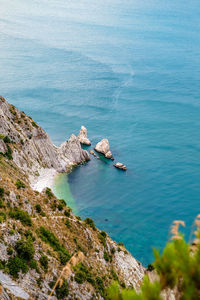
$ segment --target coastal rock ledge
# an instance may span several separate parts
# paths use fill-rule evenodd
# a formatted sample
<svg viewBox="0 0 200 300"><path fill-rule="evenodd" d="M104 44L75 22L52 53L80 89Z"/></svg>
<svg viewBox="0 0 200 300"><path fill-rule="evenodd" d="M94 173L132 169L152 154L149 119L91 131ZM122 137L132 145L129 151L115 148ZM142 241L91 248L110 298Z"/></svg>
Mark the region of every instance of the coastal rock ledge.
<svg viewBox="0 0 200 300"><path fill-rule="evenodd" d="M68 171L71 167L90 160L89 153L81 148L79 138L72 134L70 138L61 144L60 147L55 146L45 131L35 122L23 112L17 109L14 105L10 105L3 97L0 97L0 153L4 154L11 150L13 161L28 177L33 188L40 191L47 186L51 186L53 178L58 173Z"/></svg>
<svg viewBox="0 0 200 300"><path fill-rule="evenodd" d="M100 153L104 154L105 157L109 159L114 160L114 159L110 150L109 143L108 139L102 139L101 141L97 143L96 147L94 148L95 150L96 151Z"/></svg>
<svg viewBox="0 0 200 300"><path fill-rule="evenodd" d="M91 144L90 140L87 138L87 129L83 126L81 126L81 128L80 132L78 136L78 138L81 144L85 145L90 146Z"/></svg>

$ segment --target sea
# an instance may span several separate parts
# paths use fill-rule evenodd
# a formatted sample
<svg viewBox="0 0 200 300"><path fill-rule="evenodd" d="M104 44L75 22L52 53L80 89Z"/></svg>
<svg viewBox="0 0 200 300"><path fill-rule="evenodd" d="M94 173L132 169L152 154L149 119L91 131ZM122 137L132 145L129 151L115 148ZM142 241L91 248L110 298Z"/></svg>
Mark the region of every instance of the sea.
<svg viewBox="0 0 200 300"><path fill-rule="evenodd" d="M91 157L91 161L76 168L69 174L62 174L56 178L53 189L57 196L64 199L82 219L89 217L93 219L98 228L105 231L117 242L123 242L132 255L146 266L153 261L153 248L162 249L170 238L170 227L173 221L178 219L186 221L186 228L182 231L188 239L195 216L200 212L200 20L200 0L168 0L108 0L78 0L0 0L0 93L8 101L27 113L47 131L54 144L58 145L69 138L72 133L78 135L81 125L86 126L92 145L88 150L92 149L102 138L108 138L115 160L123 163L128 167L126 172L115 169L112 161Z"/></svg>

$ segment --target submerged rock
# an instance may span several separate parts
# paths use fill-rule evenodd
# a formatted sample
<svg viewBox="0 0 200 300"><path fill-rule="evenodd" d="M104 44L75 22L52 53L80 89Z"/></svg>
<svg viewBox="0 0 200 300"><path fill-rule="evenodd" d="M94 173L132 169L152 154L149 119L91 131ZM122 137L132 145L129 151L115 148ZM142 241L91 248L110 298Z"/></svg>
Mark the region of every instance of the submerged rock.
<svg viewBox="0 0 200 300"><path fill-rule="evenodd" d="M94 149L98 152L104 154L106 158L114 160L114 159L111 152L109 148L109 143L108 139L103 139L98 143L97 143L96 147Z"/></svg>
<svg viewBox="0 0 200 300"><path fill-rule="evenodd" d="M115 167L122 170L126 171L127 169L127 167L123 164L119 162L115 163L117 164L114 164Z"/></svg>
<svg viewBox="0 0 200 300"><path fill-rule="evenodd" d="M89 153L93 155L93 156L98 158L96 154L93 150L90 150Z"/></svg>
<svg viewBox="0 0 200 300"><path fill-rule="evenodd" d="M88 145L88 146L92 144L91 143L89 139L87 137L87 129L83 126L81 126L81 128L80 132L78 136L78 138L81 144Z"/></svg>

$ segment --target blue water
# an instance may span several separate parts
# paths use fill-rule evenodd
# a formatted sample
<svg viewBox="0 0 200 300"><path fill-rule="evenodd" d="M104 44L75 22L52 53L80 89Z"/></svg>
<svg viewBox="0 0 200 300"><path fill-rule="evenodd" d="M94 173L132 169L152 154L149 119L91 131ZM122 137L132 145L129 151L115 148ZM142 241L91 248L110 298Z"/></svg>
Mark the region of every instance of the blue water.
<svg viewBox="0 0 200 300"><path fill-rule="evenodd" d="M86 165L79 167L67 177L78 212L81 217L89 216L94 219L98 227L107 231L116 241L122 241L135 257L145 264L152 262L152 247L163 247L169 236L169 228L174 218L186 221L188 234L193 220L200 208L200 48L200 5L199 0L184 1L128 0L93 1L85 0L32 0L0 0L1 13L0 20L0 93L9 101L32 116L49 134L55 144L59 144L73 133L77 134L81 125L85 125L93 145L102 138L107 137L116 160L125 163L129 170L125 173L116 170L111 163L93 159Z"/></svg>

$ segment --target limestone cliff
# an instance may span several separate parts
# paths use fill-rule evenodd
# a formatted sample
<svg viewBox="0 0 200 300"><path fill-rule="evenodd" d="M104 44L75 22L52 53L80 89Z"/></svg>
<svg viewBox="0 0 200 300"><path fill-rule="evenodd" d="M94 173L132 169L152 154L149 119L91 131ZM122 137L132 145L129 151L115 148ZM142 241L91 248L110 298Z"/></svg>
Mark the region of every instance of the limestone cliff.
<svg viewBox="0 0 200 300"><path fill-rule="evenodd" d="M0 291L2 299L48 299L48 295L52 292L50 299L104 299L106 295L106 287L114 280L118 280L122 286L139 288L145 272L143 266L126 250L122 244L116 244L105 232L98 230L91 219L82 220L74 215L64 201L57 199L49 188L40 192L31 189L31 180L36 178L41 173L46 170L55 170L55 172L63 172L73 164L78 164L89 159L89 154L81 148L79 140L73 135L59 147L54 146L46 133L27 115L8 103L1 96L0 101L0 270ZM55 289L53 289L58 279L59 283Z"/></svg>
<svg viewBox="0 0 200 300"><path fill-rule="evenodd" d="M19 167L27 173L33 175L42 168L53 168L59 172L63 172L71 165L77 164L90 159L87 151L81 149L81 146L78 138L72 134L69 140L64 142L60 147L56 147L51 141L49 137L45 131L29 117L12 105L8 104L4 98L0 96L0 131L2 135L9 137L12 142L17 145L13 150L13 159L17 166ZM6 145L2 139L0 142L0 152L5 153Z"/></svg>

